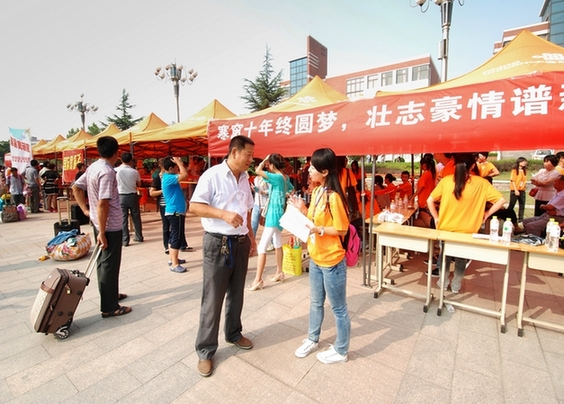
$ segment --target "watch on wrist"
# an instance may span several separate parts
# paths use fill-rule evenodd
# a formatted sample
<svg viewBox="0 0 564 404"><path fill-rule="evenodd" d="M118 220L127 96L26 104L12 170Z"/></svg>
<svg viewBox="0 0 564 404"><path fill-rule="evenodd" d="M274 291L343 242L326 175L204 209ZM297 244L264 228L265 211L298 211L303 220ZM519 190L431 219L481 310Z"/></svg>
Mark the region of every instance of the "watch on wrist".
<svg viewBox="0 0 564 404"><path fill-rule="evenodd" d="M324 227L320 226L322 227L320 227L319 236L323 236L324 234Z"/></svg>

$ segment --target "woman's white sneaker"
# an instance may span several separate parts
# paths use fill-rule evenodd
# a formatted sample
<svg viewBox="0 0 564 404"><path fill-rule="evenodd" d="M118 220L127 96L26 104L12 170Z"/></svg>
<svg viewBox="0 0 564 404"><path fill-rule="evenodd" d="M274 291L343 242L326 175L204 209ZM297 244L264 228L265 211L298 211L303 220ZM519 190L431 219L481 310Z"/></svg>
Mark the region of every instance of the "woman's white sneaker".
<svg viewBox="0 0 564 404"><path fill-rule="evenodd" d="M318 343L312 341L308 339L304 339L301 346L295 351L295 356L300 357L298 358L303 358L305 357L318 348Z"/></svg>
<svg viewBox="0 0 564 404"><path fill-rule="evenodd" d="M337 352L331 344L330 348L324 351L317 354L317 359L321 362L325 364L330 364L342 362L346 362L348 360L348 356L346 355L342 355Z"/></svg>

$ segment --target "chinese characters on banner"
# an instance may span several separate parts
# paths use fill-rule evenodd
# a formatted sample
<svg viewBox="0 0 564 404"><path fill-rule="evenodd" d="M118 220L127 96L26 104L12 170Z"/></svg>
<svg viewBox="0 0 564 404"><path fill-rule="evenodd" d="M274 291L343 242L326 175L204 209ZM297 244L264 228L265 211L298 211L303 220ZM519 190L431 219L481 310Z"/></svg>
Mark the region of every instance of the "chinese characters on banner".
<svg viewBox="0 0 564 404"><path fill-rule="evenodd" d="M338 155L437 152L441 151L456 152L483 150L494 150L533 149L541 147L564 145L561 129L564 125L564 72L553 72L426 92L390 95L351 102L344 102L293 112L275 112L247 118L243 116L224 120L211 120L208 129L209 151L211 155L225 155L231 138L239 135L249 137L255 141L255 154L261 156L276 152L286 156L305 155L319 147L331 147Z"/></svg>
<svg viewBox="0 0 564 404"><path fill-rule="evenodd" d="M78 170L76 166L79 163L83 162L83 150L64 150L63 153L63 173L62 178L64 183L71 183L74 181L76 174Z"/></svg>
<svg viewBox="0 0 564 404"><path fill-rule="evenodd" d="M29 166L32 158L31 138L29 129L17 129L9 128L10 136L10 144L11 162L12 166L17 168L20 173L24 172L25 168Z"/></svg>

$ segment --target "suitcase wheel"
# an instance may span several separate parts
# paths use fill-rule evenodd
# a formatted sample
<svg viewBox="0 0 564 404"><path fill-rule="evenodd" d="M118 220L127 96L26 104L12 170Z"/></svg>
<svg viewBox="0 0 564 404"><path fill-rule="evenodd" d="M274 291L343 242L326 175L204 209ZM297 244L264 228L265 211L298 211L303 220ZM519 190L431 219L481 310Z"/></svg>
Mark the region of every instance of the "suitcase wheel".
<svg viewBox="0 0 564 404"><path fill-rule="evenodd" d="M66 339L69 335L69 329L68 325L63 325L65 326L62 326L54 333L57 338L61 340Z"/></svg>

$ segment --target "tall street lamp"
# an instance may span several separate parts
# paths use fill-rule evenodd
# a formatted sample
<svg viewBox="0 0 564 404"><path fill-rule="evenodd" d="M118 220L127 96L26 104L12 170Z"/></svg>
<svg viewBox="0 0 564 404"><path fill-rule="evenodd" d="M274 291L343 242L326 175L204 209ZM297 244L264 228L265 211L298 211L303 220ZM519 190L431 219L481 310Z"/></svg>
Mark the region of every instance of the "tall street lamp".
<svg viewBox="0 0 564 404"><path fill-rule="evenodd" d="M78 101L73 104L68 104L67 107L70 112L75 110L81 114L82 129L85 131L86 130L85 125L85 113L95 113L98 109L98 107L94 105L86 103L83 100L84 94L80 94L80 101Z"/></svg>
<svg viewBox="0 0 564 404"><path fill-rule="evenodd" d="M176 66L176 62L168 64L164 68L157 67L154 73L157 79L165 81L172 81L174 88L174 94L176 101L176 107L177 123L180 122L179 95L179 84L192 84L198 74L198 73L192 69L187 70L183 65Z"/></svg>
<svg viewBox="0 0 564 404"><path fill-rule="evenodd" d="M441 7L441 21L443 38L439 45L439 58L442 62L441 75L441 82L447 81L448 61L449 37L449 32L452 20L453 0L434 0L435 4ZM421 7L421 12L426 12L428 9L428 3L426 8L423 7L427 0L415 0L416 4ZM464 0L457 0L461 7L464 5Z"/></svg>

